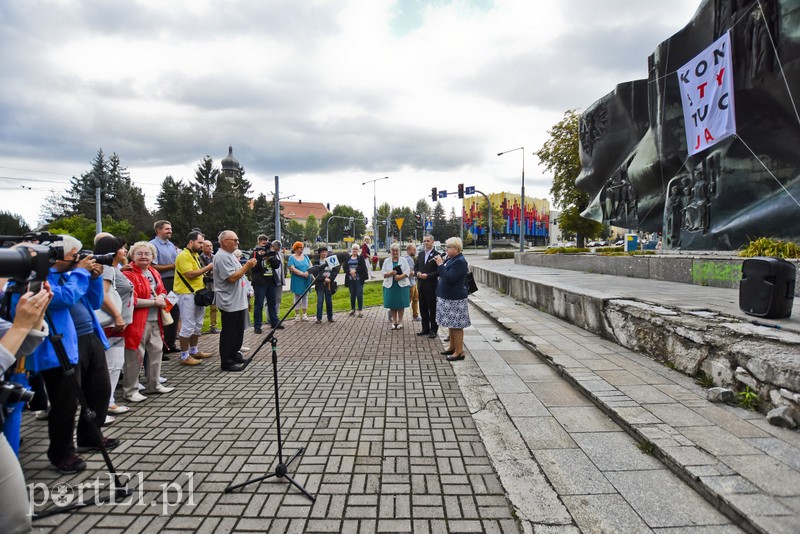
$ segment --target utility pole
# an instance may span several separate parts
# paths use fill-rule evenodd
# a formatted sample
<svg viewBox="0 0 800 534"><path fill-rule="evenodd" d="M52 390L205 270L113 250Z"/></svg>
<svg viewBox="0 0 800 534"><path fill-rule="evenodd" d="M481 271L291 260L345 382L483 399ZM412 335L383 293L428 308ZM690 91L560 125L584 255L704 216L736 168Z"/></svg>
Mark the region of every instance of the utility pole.
<svg viewBox="0 0 800 534"><path fill-rule="evenodd" d="M281 240L280 215L280 208L279 185L279 177L275 175L275 196L274 200L275 216L275 240Z"/></svg>

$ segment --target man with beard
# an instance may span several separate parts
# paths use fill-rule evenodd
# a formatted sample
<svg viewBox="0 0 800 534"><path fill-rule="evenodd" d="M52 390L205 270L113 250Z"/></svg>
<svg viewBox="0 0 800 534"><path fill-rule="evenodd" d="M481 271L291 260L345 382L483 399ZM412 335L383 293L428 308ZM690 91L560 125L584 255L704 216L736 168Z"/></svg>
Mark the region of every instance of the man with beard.
<svg viewBox="0 0 800 534"><path fill-rule="evenodd" d="M179 340L181 353L180 364L192 366L202 363L202 359L208 358L212 355L198 351L197 343L200 336L205 315L205 307L196 305L194 297L194 293L205 288L204 275L213 270L213 264L202 266L199 256L205 238L200 232L192 231L187 236L187 245L177 256L175 262L175 272L177 276L174 285L174 292L179 296L178 305L182 319L179 335Z"/></svg>
<svg viewBox="0 0 800 534"><path fill-rule="evenodd" d="M158 254L151 265L159 272L165 288L168 293L174 290L174 275L175 262L178 252L177 247L170 241L172 234L172 226L170 222L165 220L159 220L154 223L154 229L156 233L156 237L150 241L156 248ZM166 354L180 351L175 345L177 330L180 319L179 306L174 306L170 313L173 318L173 324L163 327L164 343L164 359L167 359Z"/></svg>

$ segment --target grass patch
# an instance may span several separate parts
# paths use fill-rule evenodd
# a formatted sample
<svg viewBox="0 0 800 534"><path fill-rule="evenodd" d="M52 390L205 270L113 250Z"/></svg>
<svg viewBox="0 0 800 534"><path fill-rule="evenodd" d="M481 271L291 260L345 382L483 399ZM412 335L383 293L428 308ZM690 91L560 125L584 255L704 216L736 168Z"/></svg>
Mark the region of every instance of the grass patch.
<svg viewBox="0 0 800 534"><path fill-rule="evenodd" d="M590 251L588 248L568 247L559 247L555 248L549 248L545 250L544 254L559 254L582 253L586 253Z"/></svg>
<svg viewBox="0 0 800 534"><path fill-rule="evenodd" d="M637 447L642 453L647 455L652 456L654 452L654 447L652 443L648 442L639 442L638 444L637 442Z"/></svg>
<svg viewBox="0 0 800 534"><path fill-rule="evenodd" d="M738 399L738 403L740 407L753 411L757 410L760 404L760 400L757 393L748 386L746 386L744 390L736 393Z"/></svg>
<svg viewBox="0 0 800 534"><path fill-rule="evenodd" d="M367 282L364 286L363 296L364 296L363 302L364 308L379 306L383 306L383 287L381 281ZM340 284L339 289L332 297L334 313L344 311L350 311L350 294L347 288ZM286 289L284 289L281 301L279 316L283 317L286 312L290 309L294 302L294 295ZM317 300L315 289L310 289L308 296L308 316L315 316ZM210 325L210 310L207 306L204 321L203 330L207 331ZM264 323L268 325L268 316L266 310L264 312ZM250 315L250 322L253 323L253 314L251 310ZM294 311L287 319L293 319L294 315ZM220 326L219 313L218 315L218 329Z"/></svg>
<svg viewBox="0 0 800 534"><path fill-rule="evenodd" d="M699 385L704 388L708 389L714 387L714 383L713 378L708 375L704 372L700 371L696 377L694 377L694 381Z"/></svg>

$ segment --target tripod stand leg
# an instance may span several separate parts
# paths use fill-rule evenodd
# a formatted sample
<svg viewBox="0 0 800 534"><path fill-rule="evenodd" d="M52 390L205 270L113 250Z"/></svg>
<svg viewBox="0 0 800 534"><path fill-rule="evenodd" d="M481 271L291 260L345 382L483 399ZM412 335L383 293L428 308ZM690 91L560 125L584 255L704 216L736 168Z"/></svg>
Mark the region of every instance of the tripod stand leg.
<svg viewBox="0 0 800 534"><path fill-rule="evenodd" d="M224 490L225 493L230 493L234 490L245 486L250 484L259 482L263 481L272 477L276 477L279 476L275 473L271 473L266 475L237 484L228 486Z"/></svg>
<svg viewBox="0 0 800 534"><path fill-rule="evenodd" d="M287 474L288 475L284 475L284 477L308 498L313 501L316 501L315 496L312 495L306 490L290 476Z"/></svg>
<svg viewBox="0 0 800 534"><path fill-rule="evenodd" d="M305 447L302 447L296 451L284 464L287 469L291 463L300 455L304 453Z"/></svg>

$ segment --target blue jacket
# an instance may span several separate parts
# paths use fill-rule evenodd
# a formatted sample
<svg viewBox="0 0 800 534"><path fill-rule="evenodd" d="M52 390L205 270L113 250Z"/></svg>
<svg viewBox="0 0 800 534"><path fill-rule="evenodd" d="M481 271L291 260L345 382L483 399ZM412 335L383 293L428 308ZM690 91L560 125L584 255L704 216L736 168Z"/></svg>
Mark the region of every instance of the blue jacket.
<svg viewBox="0 0 800 534"><path fill-rule="evenodd" d="M90 272L82 268L78 268L71 271L61 273L51 269L48 275L48 279L53 293L53 299L48 307L48 311L51 336L54 330L63 336L62 341L70 362L76 366L78 362L78 347L76 330L69 311L73 305L86 305L92 312L94 330L103 343L104 347L108 348L109 344L102 328L93 310L101 308L104 297L103 277L91 278ZM51 342L48 338L26 360L26 367L28 371L35 372L61 367ZM59 283L63 275L64 281L63 285Z"/></svg>
<svg viewBox="0 0 800 534"><path fill-rule="evenodd" d="M436 290L436 296L443 299L454 300L461 300L468 298L468 292L465 285L466 277L468 269L468 264L462 254L459 254L438 267L438 282Z"/></svg>

